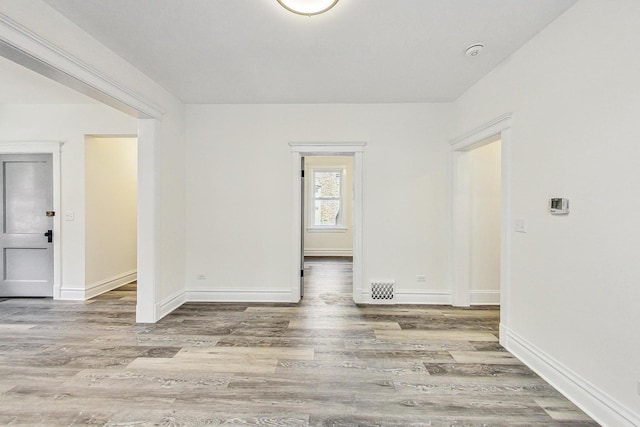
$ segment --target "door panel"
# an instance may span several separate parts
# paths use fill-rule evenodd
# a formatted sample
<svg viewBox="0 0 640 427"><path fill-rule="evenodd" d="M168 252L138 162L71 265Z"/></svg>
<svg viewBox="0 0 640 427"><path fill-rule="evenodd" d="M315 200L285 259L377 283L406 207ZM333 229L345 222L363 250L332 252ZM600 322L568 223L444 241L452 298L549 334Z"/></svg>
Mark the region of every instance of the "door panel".
<svg viewBox="0 0 640 427"><path fill-rule="evenodd" d="M47 217L47 211L53 211L52 158L50 154L0 155L0 191L2 191L2 207L0 211L0 221L3 227L0 236L0 249L2 253L2 262L0 262L0 296L53 296L53 243L48 242L46 232L53 229L53 217Z"/></svg>

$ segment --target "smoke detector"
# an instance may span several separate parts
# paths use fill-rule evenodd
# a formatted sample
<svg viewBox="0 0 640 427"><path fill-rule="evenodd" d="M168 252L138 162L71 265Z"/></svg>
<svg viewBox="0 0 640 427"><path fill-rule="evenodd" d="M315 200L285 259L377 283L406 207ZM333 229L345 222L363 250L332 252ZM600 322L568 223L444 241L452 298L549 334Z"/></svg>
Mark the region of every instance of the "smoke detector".
<svg viewBox="0 0 640 427"><path fill-rule="evenodd" d="M480 43L477 43L470 46L466 49L465 54L470 57L475 57L479 55L484 48L484 45Z"/></svg>

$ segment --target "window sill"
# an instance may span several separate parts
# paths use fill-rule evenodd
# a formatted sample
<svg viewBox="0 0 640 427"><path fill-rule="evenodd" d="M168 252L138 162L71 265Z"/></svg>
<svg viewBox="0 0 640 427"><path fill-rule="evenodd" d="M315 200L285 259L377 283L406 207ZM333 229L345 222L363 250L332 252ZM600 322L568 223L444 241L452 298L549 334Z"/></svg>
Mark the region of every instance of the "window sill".
<svg viewBox="0 0 640 427"><path fill-rule="evenodd" d="M306 231L310 233L345 233L349 230L345 227L308 227L307 226Z"/></svg>

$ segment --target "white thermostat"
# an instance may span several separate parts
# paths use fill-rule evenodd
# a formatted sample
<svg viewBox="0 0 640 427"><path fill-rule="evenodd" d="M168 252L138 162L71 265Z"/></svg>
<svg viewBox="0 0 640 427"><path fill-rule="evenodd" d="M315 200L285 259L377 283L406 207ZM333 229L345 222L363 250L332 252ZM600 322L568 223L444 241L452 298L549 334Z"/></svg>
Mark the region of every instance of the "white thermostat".
<svg viewBox="0 0 640 427"><path fill-rule="evenodd" d="M564 198L551 198L549 201L549 210L551 214L556 215L564 215L569 214L569 200Z"/></svg>

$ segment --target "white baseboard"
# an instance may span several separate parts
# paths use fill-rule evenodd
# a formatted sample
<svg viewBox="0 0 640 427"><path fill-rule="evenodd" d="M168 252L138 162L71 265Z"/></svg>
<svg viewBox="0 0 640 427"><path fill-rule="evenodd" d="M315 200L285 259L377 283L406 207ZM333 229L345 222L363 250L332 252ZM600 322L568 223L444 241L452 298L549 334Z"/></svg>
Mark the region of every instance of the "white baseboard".
<svg viewBox="0 0 640 427"><path fill-rule="evenodd" d="M72 300L85 301L85 288L76 288L66 287L62 286L60 292L60 300Z"/></svg>
<svg viewBox="0 0 640 427"><path fill-rule="evenodd" d="M470 305L500 305L500 290L471 290L470 293Z"/></svg>
<svg viewBox="0 0 640 427"><path fill-rule="evenodd" d="M396 291L395 293L393 302L386 302L382 304L408 304L431 305L452 305L452 296L450 291L430 290L426 291ZM362 300L364 304L378 304L378 302L372 301L370 297L370 292L362 292Z"/></svg>
<svg viewBox="0 0 640 427"><path fill-rule="evenodd" d="M137 280L137 270L132 270L89 284L83 288L62 286L60 292L60 299L65 300L85 300L90 299L101 294L117 288L123 285Z"/></svg>
<svg viewBox="0 0 640 427"><path fill-rule="evenodd" d="M90 284L86 286L85 295L85 299L89 299L101 294L117 288L123 285L137 280L137 270L131 270L131 271L116 275Z"/></svg>
<svg viewBox="0 0 640 427"><path fill-rule="evenodd" d="M221 289L190 289L186 291L186 301L189 302L271 302L291 303L291 290L289 289L279 291L277 290L262 291L253 289L251 290L245 290L231 289L227 290Z"/></svg>
<svg viewBox="0 0 640 427"><path fill-rule="evenodd" d="M501 327L501 334L506 331L506 348L518 358L596 421L604 426L617 427L629 427L640 426L640 414L636 413L631 409L623 406L604 392L516 333Z"/></svg>
<svg viewBox="0 0 640 427"><path fill-rule="evenodd" d="M186 293L182 290L181 290L168 297L163 299L159 304L156 304L156 321L158 321L178 308L187 301L186 298Z"/></svg>
<svg viewBox="0 0 640 427"><path fill-rule="evenodd" d="M316 256L323 257L321 256L350 257L354 255L352 249L339 249L335 248L329 249L319 249L309 248L304 250L304 256Z"/></svg>

